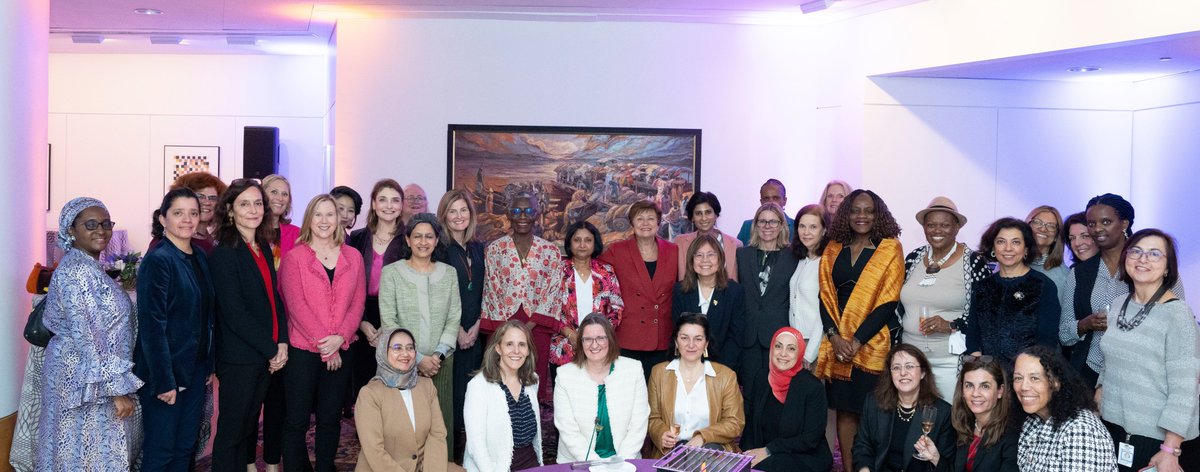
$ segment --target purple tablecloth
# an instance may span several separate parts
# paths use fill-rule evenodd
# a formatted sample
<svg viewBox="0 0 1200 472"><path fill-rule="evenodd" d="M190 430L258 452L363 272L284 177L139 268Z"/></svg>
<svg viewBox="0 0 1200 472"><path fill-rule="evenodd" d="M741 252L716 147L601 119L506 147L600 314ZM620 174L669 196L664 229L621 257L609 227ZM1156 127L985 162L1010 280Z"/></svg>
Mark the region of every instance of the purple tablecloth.
<svg viewBox="0 0 1200 472"><path fill-rule="evenodd" d="M653 459L629 459L625 461L634 464L637 468L637 472L655 472L653 465L656 461ZM549 465L531 469L526 469L527 471L538 472L572 472L569 464L558 464L554 465Z"/></svg>

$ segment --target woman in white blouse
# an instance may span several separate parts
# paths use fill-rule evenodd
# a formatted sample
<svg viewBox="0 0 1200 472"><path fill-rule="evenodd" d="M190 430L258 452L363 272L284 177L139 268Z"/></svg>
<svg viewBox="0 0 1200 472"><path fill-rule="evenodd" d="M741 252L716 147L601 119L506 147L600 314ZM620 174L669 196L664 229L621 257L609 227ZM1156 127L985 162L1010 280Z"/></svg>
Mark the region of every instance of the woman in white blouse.
<svg viewBox="0 0 1200 472"><path fill-rule="evenodd" d="M803 355L804 362L810 365L816 361L822 336L822 326L819 309L819 266L825 243L825 214L821 205L811 204L801 208L794 219L794 234L791 247L798 260L797 267L790 280L789 325L802 333L807 346Z"/></svg>
<svg viewBox="0 0 1200 472"><path fill-rule="evenodd" d="M646 436L649 411L645 379L640 362L620 356L620 351L612 326L604 316L590 313L580 324L579 334L574 340L576 355L571 363L559 367L554 390L555 425L559 432L557 463L562 464L618 456L622 458L638 458Z"/></svg>
<svg viewBox="0 0 1200 472"><path fill-rule="evenodd" d="M519 321L510 320L499 327L490 339L484 354L481 368L467 386L464 409L464 420L467 441L464 459L465 470L476 472L520 470L541 466L542 451L539 408L535 408L539 381L534 371L530 329Z"/></svg>

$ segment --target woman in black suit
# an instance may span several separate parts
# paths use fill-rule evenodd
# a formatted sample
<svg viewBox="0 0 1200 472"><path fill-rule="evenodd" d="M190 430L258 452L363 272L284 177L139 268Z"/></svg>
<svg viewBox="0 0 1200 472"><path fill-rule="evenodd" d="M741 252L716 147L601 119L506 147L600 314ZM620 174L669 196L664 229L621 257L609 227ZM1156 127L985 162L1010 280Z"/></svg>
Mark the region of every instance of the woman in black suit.
<svg viewBox="0 0 1200 472"><path fill-rule="evenodd" d="M1000 363L990 356L977 356L968 353L962 357L962 366L955 391L952 412L952 423L957 433L957 449L955 454L942 457L935 443L924 436L916 443L916 450L932 462L938 471L966 472L1015 472L1019 470L1017 459L1019 431L1010 417L1010 405L1014 402L1004 394L1011 391Z"/></svg>
<svg viewBox="0 0 1200 472"><path fill-rule="evenodd" d="M805 342L800 331L790 327L784 327L777 330L772 339L768 375L760 375L750 389L750 406L741 443L744 453L754 456L752 465L755 470L770 471L829 471L834 463L825 435L827 401L823 383L804 368L803 356Z"/></svg>
<svg viewBox="0 0 1200 472"><path fill-rule="evenodd" d="M726 271L725 255L720 242L712 234L700 234L694 239L687 249L684 276L673 288L672 321L677 324L684 313L698 313L706 316L712 333L710 360L720 363L736 371L740 349L742 326L745 310L744 291L737 282L730 280Z"/></svg>
<svg viewBox="0 0 1200 472"><path fill-rule="evenodd" d="M768 362L767 355L773 335L778 329L789 325L790 288L789 283L798 263L796 256L789 250L790 232L783 209L774 203L766 203L758 208L751 226L751 237L749 246L737 249L738 279L743 286L746 300L745 325L738 371L739 380L742 385L754 385L755 378L767 372Z"/></svg>
<svg viewBox="0 0 1200 472"><path fill-rule="evenodd" d="M889 353L885 364L889 368L882 372L873 397L866 399L861 420L852 449L853 471L864 472L927 471L936 469L929 456L915 457L918 441L932 441L936 448L948 457L956 453L954 429L951 424L951 406L939 398L930 364L920 349L908 344L898 344ZM927 439L921 437L926 408L933 408L933 424Z"/></svg>
<svg viewBox="0 0 1200 472"><path fill-rule="evenodd" d="M250 435L257 423L257 414L265 396L271 374L283 368L287 362L288 334L284 308L278 294L274 264L268 257L274 231L262 222L270 216L270 209L265 206L262 187L252 179L236 179L220 199L216 216L219 222L216 234L218 244L209 256L219 314L216 333L217 375L223 389L219 387L219 409L217 434L214 440L212 458L213 470L230 471L245 468L247 451L255 447L255 440Z"/></svg>

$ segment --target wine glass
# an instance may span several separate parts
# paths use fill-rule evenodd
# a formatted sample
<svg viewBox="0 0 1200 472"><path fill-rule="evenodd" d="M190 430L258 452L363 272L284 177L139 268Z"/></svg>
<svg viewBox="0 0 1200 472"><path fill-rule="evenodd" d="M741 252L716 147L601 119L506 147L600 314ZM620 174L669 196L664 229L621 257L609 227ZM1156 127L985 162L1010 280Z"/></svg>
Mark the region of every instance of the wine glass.
<svg viewBox="0 0 1200 472"><path fill-rule="evenodd" d="M929 433L932 431L937 414L937 409L931 405L921 407L920 414L921 425L923 436L927 438ZM922 461L927 460L920 452L915 452L913 456L915 458Z"/></svg>
<svg viewBox="0 0 1200 472"><path fill-rule="evenodd" d="M922 334L928 334L924 328L924 323L929 317L929 310L928 306L921 306L919 310L919 319L918 330L922 332Z"/></svg>

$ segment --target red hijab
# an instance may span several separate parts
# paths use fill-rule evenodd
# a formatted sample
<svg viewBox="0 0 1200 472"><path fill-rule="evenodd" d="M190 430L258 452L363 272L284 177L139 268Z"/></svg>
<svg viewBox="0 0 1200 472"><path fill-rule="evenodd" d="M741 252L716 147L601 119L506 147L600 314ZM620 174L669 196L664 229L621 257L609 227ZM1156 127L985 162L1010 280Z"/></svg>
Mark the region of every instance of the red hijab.
<svg viewBox="0 0 1200 472"><path fill-rule="evenodd" d="M785 326L781 328L773 335L771 343L771 350L768 361L769 369L768 382L775 397L780 403L784 403L790 386L791 379L804 368L803 356L806 346L804 339L800 332L794 328ZM797 345L797 359L794 365L788 370L781 370L774 364L774 346L779 337L785 334L790 335L796 339Z"/></svg>

